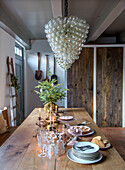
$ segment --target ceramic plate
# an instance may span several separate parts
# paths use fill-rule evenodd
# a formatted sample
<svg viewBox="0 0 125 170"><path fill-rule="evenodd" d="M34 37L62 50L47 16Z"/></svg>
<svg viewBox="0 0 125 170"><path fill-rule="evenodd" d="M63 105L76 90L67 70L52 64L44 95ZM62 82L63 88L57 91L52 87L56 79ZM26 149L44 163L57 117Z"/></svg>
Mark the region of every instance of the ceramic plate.
<svg viewBox="0 0 125 170"><path fill-rule="evenodd" d="M94 130L92 128L91 131L89 133L81 135L81 137L84 137L89 136L93 134L94 134Z"/></svg>
<svg viewBox="0 0 125 170"><path fill-rule="evenodd" d="M88 126L83 126L83 127L87 127L90 131L88 133L80 135L81 137L86 137L86 136L89 136L91 135L94 134L94 130L90 128ZM71 132L70 129L68 129L68 133L70 133L71 134ZM77 128L77 127L80 127L80 126L72 126L72 127L76 127ZM82 127L82 126L81 126Z"/></svg>
<svg viewBox="0 0 125 170"><path fill-rule="evenodd" d="M67 156L71 161L82 164L92 164L98 162L102 159L103 155L100 153L98 158L94 160L86 160L75 157L72 152L72 149L70 149L69 151L68 149Z"/></svg>
<svg viewBox="0 0 125 170"><path fill-rule="evenodd" d="M104 148L100 148L100 150L105 150L111 147L111 143L108 142Z"/></svg>
<svg viewBox="0 0 125 170"><path fill-rule="evenodd" d="M98 145L91 142L77 142L79 143L75 143L73 146L73 149L78 150L79 153L83 154L84 153L86 155L90 154L88 155L96 153L99 151L99 146ZM85 149L85 151L84 151L78 148L81 147L87 147L85 146L89 146L92 148L90 149Z"/></svg>
<svg viewBox="0 0 125 170"><path fill-rule="evenodd" d="M59 117L59 119L65 121L69 121L73 119L75 117L71 116L63 116Z"/></svg>

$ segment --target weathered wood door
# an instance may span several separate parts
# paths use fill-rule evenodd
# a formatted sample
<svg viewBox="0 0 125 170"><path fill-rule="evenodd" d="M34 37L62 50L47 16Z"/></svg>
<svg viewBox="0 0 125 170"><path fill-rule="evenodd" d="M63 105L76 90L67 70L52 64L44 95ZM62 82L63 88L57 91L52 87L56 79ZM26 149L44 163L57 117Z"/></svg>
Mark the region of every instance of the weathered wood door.
<svg viewBox="0 0 125 170"><path fill-rule="evenodd" d="M74 62L71 68L67 70L67 85L69 90L68 93L67 97L68 101L68 107L83 107L88 111L92 118L93 116L93 52L94 52L93 48L83 48L83 49L79 57L79 59Z"/></svg>
<svg viewBox="0 0 125 170"><path fill-rule="evenodd" d="M96 80L97 80L96 84L97 90L96 89L97 95L96 93L97 98L95 99L97 99L96 104L97 102L96 108L97 108L96 112L97 116L97 124L100 126L122 126L122 90L123 70L123 48L121 47L113 48L115 47L110 47L106 48L102 47L101 48L97 48L97 75Z"/></svg>

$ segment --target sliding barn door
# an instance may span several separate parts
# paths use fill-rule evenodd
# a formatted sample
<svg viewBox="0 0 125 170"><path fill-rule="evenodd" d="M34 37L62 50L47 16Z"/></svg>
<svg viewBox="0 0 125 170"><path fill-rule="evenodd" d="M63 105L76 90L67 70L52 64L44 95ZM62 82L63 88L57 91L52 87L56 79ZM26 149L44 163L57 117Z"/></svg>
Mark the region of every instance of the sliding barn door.
<svg viewBox="0 0 125 170"><path fill-rule="evenodd" d="M122 126L122 93L123 65L123 48L119 47L115 48L110 48L97 48L97 75L96 80L97 80L96 84L97 86L96 93L97 91L96 97L97 101L96 109L97 107L96 115L97 113L97 124L100 126Z"/></svg>
<svg viewBox="0 0 125 170"><path fill-rule="evenodd" d="M74 62L71 68L67 70L67 83L68 89L69 89L67 98L68 100L68 107L83 107L88 111L91 116L93 116L93 48L83 48L81 55L80 53L80 58Z"/></svg>

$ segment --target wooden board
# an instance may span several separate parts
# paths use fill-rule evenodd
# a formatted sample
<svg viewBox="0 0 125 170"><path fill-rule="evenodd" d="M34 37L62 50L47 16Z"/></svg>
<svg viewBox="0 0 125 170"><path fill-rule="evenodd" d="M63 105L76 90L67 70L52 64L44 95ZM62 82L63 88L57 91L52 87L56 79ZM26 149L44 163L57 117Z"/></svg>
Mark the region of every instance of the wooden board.
<svg viewBox="0 0 125 170"><path fill-rule="evenodd" d="M68 99L68 106L69 108L74 107L84 107L92 117L93 115L93 48L83 48L81 55L80 53L80 58L74 62L71 68L67 70L67 85L69 90L68 93L67 97Z"/></svg>
<svg viewBox="0 0 125 170"><path fill-rule="evenodd" d="M52 169L61 170L65 170L63 169L70 170L78 170L82 169L89 170L120 170L124 170L125 164L123 160L115 149L114 147L109 149L106 151L100 151L103 155L103 159L101 162L91 165L83 165L75 163L68 159L66 154L63 155L59 157L55 164L55 160L54 156L51 161L47 158L39 158L38 155L39 151L40 153L40 149L38 146L37 139L33 136L35 135L38 128L35 124L37 122L38 116L38 109L35 109L28 117L18 128L12 135L0 148L0 169L3 170L17 170L15 169L24 170L54 170ZM89 115L85 110L86 109L78 108L71 108L67 109L63 109L68 114L73 116L78 119L70 124L75 125L85 120L91 122L90 127L94 129L95 130L95 134L93 136L101 135L104 139L105 137L94 122L93 121ZM66 153L67 151L70 147L66 147ZM86 137L82 139L86 140L88 138ZM42 114L43 116L44 112L42 109Z"/></svg>
<svg viewBox="0 0 125 170"><path fill-rule="evenodd" d="M122 126L122 93L123 65L123 48L114 48L108 47L110 48L106 48L102 47L104 48L97 48L97 84L97 91L96 89L97 95L97 107L96 105L97 111L96 110L97 115L97 124L100 126Z"/></svg>

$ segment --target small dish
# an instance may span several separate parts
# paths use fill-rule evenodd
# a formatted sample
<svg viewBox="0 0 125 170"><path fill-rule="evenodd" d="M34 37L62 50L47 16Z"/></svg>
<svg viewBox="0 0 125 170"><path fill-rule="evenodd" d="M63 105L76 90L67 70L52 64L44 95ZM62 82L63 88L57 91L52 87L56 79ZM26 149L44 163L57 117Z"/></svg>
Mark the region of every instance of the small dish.
<svg viewBox="0 0 125 170"><path fill-rule="evenodd" d="M111 143L109 141L105 146L104 148L100 148L100 150L105 150L110 148L111 147Z"/></svg>
<svg viewBox="0 0 125 170"><path fill-rule="evenodd" d="M87 126L72 126L70 127L72 128L68 129L68 133L70 133L71 134L73 129L81 129L82 130L82 134L80 136L82 137L89 136L93 134L94 134L94 130Z"/></svg>
<svg viewBox="0 0 125 170"><path fill-rule="evenodd" d="M65 121L69 121L73 119L75 117L71 116L63 116L59 117L60 120Z"/></svg>

